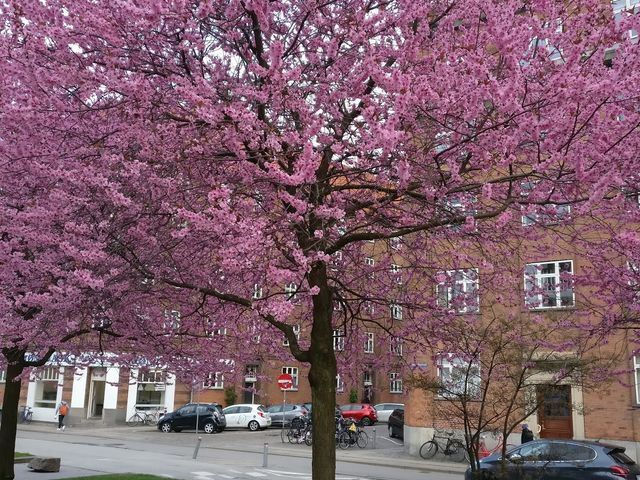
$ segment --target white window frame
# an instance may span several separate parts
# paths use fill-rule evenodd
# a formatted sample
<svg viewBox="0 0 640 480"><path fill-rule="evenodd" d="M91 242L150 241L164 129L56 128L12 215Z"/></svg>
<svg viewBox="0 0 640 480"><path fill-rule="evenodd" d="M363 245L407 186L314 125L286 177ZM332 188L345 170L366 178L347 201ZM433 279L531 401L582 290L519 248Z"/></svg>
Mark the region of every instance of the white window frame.
<svg viewBox="0 0 640 480"><path fill-rule="evenodd" d="M576 304L575 297L575 288L571 284L571 304L562 305L562 293L569 289L563 288L561 273L560 268L561 264L570 264L570 272L572 279L575 274L573 260L565 259L563 260L529 263L525 265L524 282L525 304L530 309L553 309L574 308ZM553 280L553 288L555 303L554 305L544 305L545 298L551 298L551 295L545 295L544 285L549 286L548 280ZM543 273L542 269L544 265L554 265L554 273ZM531 291L538 291L534 294L530 294ZM546 291L551 292L549 287Z"/></svg>
<svg viewBox="0 0 640 480"><path fill-rule="evenodd" d="M341 378L341 375L338 373L336 376L336 392L344 392L344 383Z"/></svg>
<svg viewBox="0 0 640 480"><path fill-rule="evenodd" d="M0 369L0 383L6 383L6 370L4 369Z"/></svg>
<svg viewBox="0 0 640 480"><path fill-rule="evenodd" d="M634 376L635 390L635 394L636 404L640 405L640 356L635 356L634 354L633 358Z"/></svg>
<svg viewBox="0 0 640 480"><path fill-rule="evenodd" d="M369 370L368 370L363 373L363 385L366 386L372 386L373 384L373 376L371 371Z"/></svg>
<svg viewBox="0 0 640 480"><path fill-rule="evenodd" d="M54 366L47 366L37 371L34 375L36 384L36 388L34 404L36 407L47 408L56 408L58 389L60 377L60 367ZM43 397L45 383L48 387L52 382L55 386L56 397L52 400L45 400Z"/></svg>
<svg viewBox="0 0 640 480"><path fill-rule="evenodd" d="M211 389L215 389L217 390L224 389L224 376L222 372L212 372L208 374L208 380L203 384L204 388Z"/></svg>
<svg viewBox="0 0 640 480"><path fill-rule="evenodd" d="M300 340L301 326L298 324L293 326L293 331L298 341ZM285 338L283 341L283 346L289 346L289 342L286 337Z"/></svg>
<svg viewBox="0 0 640 480"><path fill-rule="evenodd" d="M292 379L292 387L285 391L298 391L299 373L298 367L287 366L283 366L280 373L291 375Z"/></svg>
<svg viewBox="0 0 640 480"><path fill-rule="evenodd" d="M461 314L470 313L479 313L479 272L477 268L466 268L439 272L440 275L445 275L452 281L442 282L436 286L436 296L439 306L448 309L452 312ZM459 294L467 297L475 291L476 292L475 299L475 304L466 304L459 306L452 305Z"/></svg>
<svg viewBox="0 0 640 480"><path fill-rule="evenodd" d="M333 332L333 345L334 351L339 352L344 351L345 345L345 334L344 330L340 329L334 329Z"/></svg>
<svg viewBox="0 0 640 480"><path fill-rule="evenodd" d="M403 356L403 339L400 337L393 337L391 338L390 339L390 352L391 354L396 356L401 357Z"/></svg>
<svg viewBox="0 0 640 480"><path fill-rule="evenodd" d="M181 325L181 315L180 311L176 310L164 310L164 318L165 318L163 326L165 330L170 331L175 331L179 329Z"/></svg>
<svg viewBox="0 0 640 480"><path fill-rule="evenodd" d="M295 304L298 300L298 293L297 295L298 285L294 282L290 282L285 285L284 291L287 296L287 300Z"/></svg>
<svg viewBox="0 0 640 480"><path fill-rule="evenodd" d="M453 397L466 396L470 398L477 398L480 393L481 387L480 365L478 361L471 362L464 360L453 354L443 354L438 357L437 364L437 375L439 379L445 386L439 393L439 396L444 398ZM457 370L460 372L460 378L454 378ZM475 368L475 372L471 369ZM446 385L446 381L450 382Z"/></svg>
<svg viewBox="0 0 640 480"><path fill-rule="evenodd" d="M256 300L263 298L263 290L262 288L258 283L254 284L254 291L252 297L255 301Z"/></svg>
<svg viewBox="0 0 640 480"><path fill-rule="evenodd" d="M393 263L390 267L390 272L391 274L394 278L394 282L400 286L403 282L401 266L397 264Z"/></svg>
<svg viewBox="0 0 640 480"><path fill-rule="evenodd" d="M366 337L364 347L364 353L372 354L374 353L375 345L375 333L373 332L367 332L365 333Z"/></svg>
<svg viewBox="0 0 640 480"><path fill-rule="evenodd" d="M389 381L390 393L403 393L403 382L399 372L390 372L389 375Z"/></svg>
<svg viewBox="0 0 640 480"><path fill-rule="evenodd" d="M396 303L391 303L390 306L390 310L391 318L395 320L402 320L403 318L403 310L402 306Z"/></svg>
<svg viewBox="0 0 640 480"><path fill-rule="evenodd" d="M391 249L396 250L400 250L402 247L403 241L402 237L391 237L389 240L389 244Z"/></svg>
<svg viewBox="0 0 640 480"><path fill-rule="evenodd" d="M370 269L376 268L375 267L375 259L372 257L365 257L364 262L366 266ZM367 276L370 280L371 279L375 278L375 272L373 271L369 271L367 272Z"/></svg>
<svg viewBox="0 0 640 480"><path fill-rule="evenodd" d="M566 220L571 217L571 209L570 205L558 205L552 202L547 205L541 205L537 207L542 209L549 208L557 210L554 213L534 212L521 216L521 222L523 226L527 227L535 225L554 225ZM535 189L537 182L521 182L521 192L520 194L522 198L527 198L531 191Z"/></svg>

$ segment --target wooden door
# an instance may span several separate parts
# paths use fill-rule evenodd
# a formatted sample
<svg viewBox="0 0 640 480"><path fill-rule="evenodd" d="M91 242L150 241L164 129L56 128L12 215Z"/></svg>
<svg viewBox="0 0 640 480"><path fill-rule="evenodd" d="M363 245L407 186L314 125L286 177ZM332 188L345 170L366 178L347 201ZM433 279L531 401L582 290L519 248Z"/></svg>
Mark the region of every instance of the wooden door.
<svg viewBox="0 0 640 480"><path fill-rule="evenodd" d="M542 385L537 388L537 395L539 404L538 415L539 423L542 428L540 434L540 438L562 438L569 439L573 438L571 388L569 385Z"/></svg>

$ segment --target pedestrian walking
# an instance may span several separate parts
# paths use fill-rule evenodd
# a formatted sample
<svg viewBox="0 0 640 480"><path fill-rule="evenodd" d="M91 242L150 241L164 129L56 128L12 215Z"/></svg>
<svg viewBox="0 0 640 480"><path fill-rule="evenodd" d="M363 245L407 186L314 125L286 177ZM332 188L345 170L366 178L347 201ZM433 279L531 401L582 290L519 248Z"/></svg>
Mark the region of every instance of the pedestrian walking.
<svg viewBox="0 0 640 480"><path fill-rule="evenodd" d="M524 423L522 426L521 440L521 444L525 444L526 443L534 440L534 436L532 431L529 429L528 424Z"/></svg>
<svg viewBox="0 0 640 480"><path fill-rule="evenodd" d="M56 412L58 419L58 426L57 430L65 431L64 418L68 415L69 411L69 407L67 402L63 400L57 407Z"/></svg>

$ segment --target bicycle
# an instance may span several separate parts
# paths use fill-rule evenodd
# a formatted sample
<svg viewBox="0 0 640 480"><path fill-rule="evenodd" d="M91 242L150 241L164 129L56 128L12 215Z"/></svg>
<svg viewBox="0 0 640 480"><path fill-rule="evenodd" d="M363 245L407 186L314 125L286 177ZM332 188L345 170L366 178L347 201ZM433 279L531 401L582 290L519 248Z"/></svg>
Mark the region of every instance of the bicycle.
<svg viewBox="0 0 640 480"><path fill-rule="evenodd" d="M497 440L497 444L491 449L488 449L485 441L486 435L481 435L478 448L478 459L484 458L498 452L501 452L504 445L504 439L502 433L491 432L491 435ZM516 445L510 444L506 444L506 450L512 449Z"/></svg>
<svg viewBox="0 0 640 480"><path fill-rule="evenodd" d="M159 411L154 412L150 411L140 410L136 409L135 413L127 420L127 424L130 426L149 425L153 425L157 423L159 415Z"/></svg>
<svg viewBox="0 0 640 480"><path fill-rule="evenodd" d="M24 406L23 409L22 413L20 417L20 423L24 423L28 424L32 423L33 411L32 407L28 406Z"/></svg>
<svg viewBox="0 0 640 480"><path fill-rule="evenodd" d="M281 430L281 439L284 444L285 442L285 437L289 443L305 443L310 444L311 441L309 436L309 443L307 443L307 437L311 431L311 421L305 418L294 418L289 429L287 430Z"/></svg>
<svg viewBox="0 0 640 480"><path fill-rule="evenodd" d="M426 442L420 447L419 454L424 459L429 459L434 457L441 448L443 453L443 455L451 457L451 461L461 462L467 460L467 453L464 445L461 440L454 438L454 431L447 431L441 432L435 431L432 439ZM440 441L446 440L445 446L443 447Z"/></svg>
<svg viewBox="0 0 640 480"><path fill-rule="evenodd" d="M368 441L368 436L364 430L353 421L347 421L345 427L344 433L347 435L341 435L339 439L339 446L341 449L345 449L351 446L356 445L360 448L366 448Z"/></svg>

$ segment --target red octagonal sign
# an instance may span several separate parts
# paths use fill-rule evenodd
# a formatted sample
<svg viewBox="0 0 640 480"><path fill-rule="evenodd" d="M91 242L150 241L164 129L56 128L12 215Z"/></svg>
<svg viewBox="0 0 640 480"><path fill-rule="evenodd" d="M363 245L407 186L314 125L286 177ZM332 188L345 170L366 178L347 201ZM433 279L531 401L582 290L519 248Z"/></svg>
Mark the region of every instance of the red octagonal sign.
<svg viewBox="0 0 640 480"><path fill-rule="evenodd" d="M293 379L291 375L286 373L278 376L277 381L279 386L281 390L287 390L292 388L293 384Z"/></svg>

